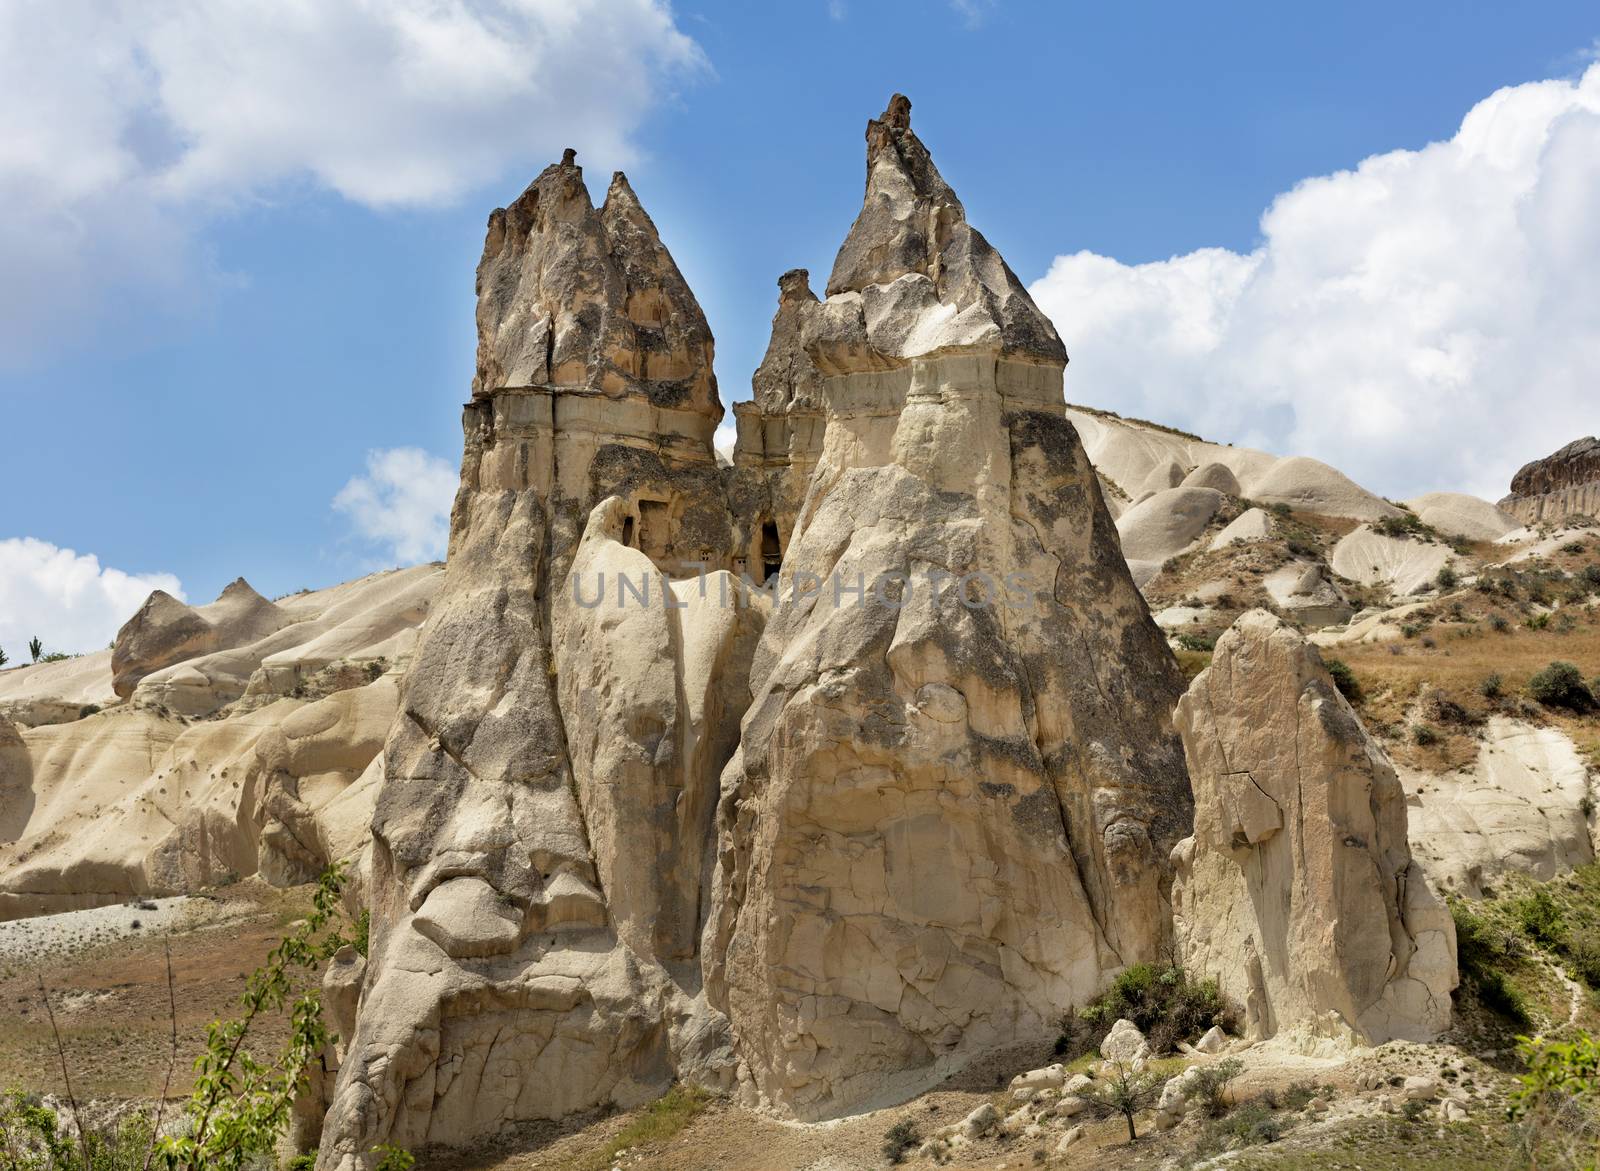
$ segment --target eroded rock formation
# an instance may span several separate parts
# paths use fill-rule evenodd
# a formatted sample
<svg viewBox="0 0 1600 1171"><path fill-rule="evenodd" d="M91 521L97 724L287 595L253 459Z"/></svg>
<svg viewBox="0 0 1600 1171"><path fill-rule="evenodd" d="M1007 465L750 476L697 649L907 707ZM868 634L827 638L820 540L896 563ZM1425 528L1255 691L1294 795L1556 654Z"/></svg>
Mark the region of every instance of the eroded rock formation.
<svg viewBox="0 0 1600 1171"><path fill-rule="evenodd" d="M1548 456L1526 464L1512 478L1510 494L1499 502L1499 508L1527 524L1560 520L1568 516L1600 516L1600 438L1592 436L1574 441Z"/></svg>
<svg viewBox="0 0 1600 1171"><path fill-rule="evenodd" d="M154 595L124 628L114 651L6 672L5 705L33 722L16 729L9 768L5 741L0 741L0 919L104 905L135 895L177 894L255 874L277 883L303 882L334 860L356 861L354 895L359 889L378 770L373 767L394 714L410 648L442 571L426 564L267 602L240 580L209 606L192 609L163 594ZM131 693L124 699L111 691L113 660L121 663Z"/></svg>
<svg viewBox="0 0 1600 1171"><path fill-rule="evenodd" d="M1173 902L1180 957L1191 973L1216 977L1226 995L1245 1008L1247 1033L1256 1038L1292 1033L1377 1044L1395 1038L1430 1040L1448 1026L1456 975L1451 916L1413 863L1407 839L1406 800L1394 768L1333 684L1316 651L1291 626L1263 610L1242 615L1219 641L1211 665L1196 678L1176 709L1195 795L1194 834L1173 851L1177 875Z"/></svg>
<svg viewBox="0 0 1600 1171"><path fill-rule="evenodd" d="M756 655L740 753L724 776L714 917L704 943L708 998L730 1018L744 1096L805 1118L825 1117L923 1088L969 1055L1034 1034L1063 1010L1093 994L1114 967L1158 956L1167 930L1165 853L1187 828L1190 800L1168 714L1181 686L1174 663L1131 581L1093 471L1063 410L1063 345L1001 258L974 228L909 125L909 104L899 97L869 127L865 204L836 260L825 301L796 304L800 348L820 372L827 434L783 563L784 589Z"/></svg>
<svg viewBox="0 0 1600 1171"><path fill-rule="evenodd" d="M665 247L620 173L596 210L571 155L545 170L512 206L492 214L478 280L480 346L445 578L384 753L385 772L374 820L372 967L323 1135L321 1167L360 1166L376 1143L460 1143L523 1119L554 1117L603 1101L635 1102L665 1087L687 1042L673 1036L700 984L694 956L717 779L747 694L738 647L759 613L744 605L715 609L726 574L684 577L698 566L727 564L731 530L710 439L719 418L709 328ZM623 581L655 602L622 600Z"/></svg>
<svg viewBox="0 0 1600 1171"><path fill-rule="evenodd" d="M1157 956L1169 934L1166 855L1190 819L1181 753L1168 716L1181 678L1128 575L1096 478L1063 411L1061 342L1002 260L973 228L909 126L909 104L899 97L869 128L869 195L819 302L801 272L789 272L732 468L718 470L709 442L719 416L705 319L621 175L596 211L571 157L545 171L513 206L492 216L479 281L479 357L446 574L387 744L373 832L373 958L321 1141L320 1167L357 1168L377 1143L461 1143L521 1120L645 1097L678 1075L724 1085L789 1113L816 1118L917 1089L970 1055L1035 1033L1124 963ZM833 577L857 586L857 605L820 600ZM740 589L781 569L777 599ZM880 601L867 582L908 578Z"/></svg>

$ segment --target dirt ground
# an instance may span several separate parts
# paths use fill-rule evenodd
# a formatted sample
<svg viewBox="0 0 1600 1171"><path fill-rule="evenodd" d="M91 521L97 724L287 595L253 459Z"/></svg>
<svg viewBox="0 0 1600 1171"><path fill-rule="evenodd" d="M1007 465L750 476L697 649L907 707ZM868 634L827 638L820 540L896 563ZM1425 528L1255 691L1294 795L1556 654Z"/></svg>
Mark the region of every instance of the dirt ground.
<svg viewBox="0 0 1600 1171"><path fill-rule="evenodd" d="M182 921L160 935L138 929L128 936L41 956L9 955L0 964L0 1089L14 1086L57 1095L64 1091L61 1061L42 998L41 984L53 1010L75 1095L80 1099L159 1096L169 1063L173 1017L162 944L170 943L179 1052L170 1094L185 1095L192 1085L192 1064L211 1021L236 1016L246 980L292 923L309 909L309 888L278 890L258 881L247 881L192 900ZM277 1051L287 1034L287 1018L277 1013L261 1019L250 1048L260 1058Z"/></svg>
<svg viewBox="0 0 1600 1171"><path fill-rule="evenodd" d="M30 957L13 949L0 959L0 1084L61 1095L61 1062L39 992L42 980L55 1014L76 1096L83 1101L156 1097L167 1073L172 1035L163 947L171 947L179 1042L171 1094L180 1097L190 1088L193 1061L209 1021L233 1016L248 975L309 905L309 888L286 892L249 880L194 900L161 932L129 928L133 915L120 915L124 937L100 930L68 949ZM796 1125L710 1097L695 1098L693 1109L662 1124L650 1105L633 1111L592 1112L555 1123L526 1124L471 1152L417 1152L422 1171L877 1171L890 1165L883 1151L887 1131L907 1122L925 1139L988 1101L1007 1114L1011 1076L1052 1060L1045 1041L979 1062L934 1090L898 1107L822 1124ZM1513 1165L1504 1113L1506 1075L1452 1047L1391 1046L1350 1060L1328 1060L1254 1048L1240 1054L1248 1067L1233 1086L1240 1102L1297 1082L1314 1084L1332 1106L1326 1114L1286 1108L1273 1111L1283 1130L1277 1140L1235 1155L1229 1166L1379 1171L1489 1170ZM1145 1113L1131 1144L1121 1118L1083 1121L1083 1138L1064 1151L1056 1150L1067 1124L1051 1124L1039 1138L988 1136L941 1165L959 1171L1045 1167L1076 1171L1092 1168L1175 1169L1190 1166L1209 1125L1198 1117L1162 1132ZM1378 1087L1362 1088L1362 1071L1377 1065L1386 1081L1406 1073L1451 1070L1449 1086L1473 1086L1471 1119L1447 1126L1432 1113L1413 1120L1381 1111ZM263 1020L252 1047L259 1057L275 1051L287 1031L281 1016ZM905 1167L932 1167L934 1162L911 1153Z"/></svg>

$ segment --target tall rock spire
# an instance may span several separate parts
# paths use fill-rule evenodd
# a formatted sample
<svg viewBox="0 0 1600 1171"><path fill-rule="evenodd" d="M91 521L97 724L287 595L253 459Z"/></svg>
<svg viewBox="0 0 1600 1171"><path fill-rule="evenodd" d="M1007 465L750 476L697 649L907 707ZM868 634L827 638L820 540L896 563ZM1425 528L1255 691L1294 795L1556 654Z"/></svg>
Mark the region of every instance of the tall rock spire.
<svg viewBox="0 0 1600 1171"><path fill-rule="evenodd" d="M727 1015L751 1100L806 1118L821 1118L911 1095L989 1049L1035 1037L1127 963L1160 958L1169 941L1169 851L1190 825L1187 778L1170 714L1183 678L1131 580L1090 464L1063 408L1064 352L1054 329L966 214L909 125L910 104L898 94L868 128L867 194L820 302L785 291L756 389L763 424L782 413L789 388L819 387L827 428L780 566L785 590L755 654L739 754L724 775L713 913L702 957L709 1003Z"/></svg>
<svg viewBox="0 0 1600 1171"><path fill-rule="evenodd" d="M697 580L673 584L694 563L726 563L730 528L710 436L722 414L712 370L712 338L699 305L621 173L597 211L570 150L508 207L491 214L477 280L479 343L445 578L415 652L398 714L383 749L384 772L373 819L372 968L324 1129L320 1168L368 1167L376 1144L462 1143L517 1122L645 1096L674 1076L662 1018L685 1016L698 984L692 961L719 774L733 748L744 699L748 610L710 611ZM656 604L621 609L619 573ZM618 605L602 609L581 602L609 586Z"/></svg>

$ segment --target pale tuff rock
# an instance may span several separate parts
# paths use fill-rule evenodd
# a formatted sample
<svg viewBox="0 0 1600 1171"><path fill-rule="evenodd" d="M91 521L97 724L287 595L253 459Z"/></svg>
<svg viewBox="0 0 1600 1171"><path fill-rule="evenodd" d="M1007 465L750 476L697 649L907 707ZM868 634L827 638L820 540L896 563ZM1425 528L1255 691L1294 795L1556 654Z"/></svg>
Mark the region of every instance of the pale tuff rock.
<svg viewBox="0 0 1600 1171"><path fill-rule="evenodd" d="M1256 450L1212 443L1146 423L1080 407L1068 407L1068 417L1080 433L1093 465L1132 499L1183 483L1193 476L1207 483L1184 485L1209 487L1266 503L1283 503L1298 510L1366 521L1400 514L1400 510L1359 486L1331 466L1306 457L1282 457ZM1238 486L1230 491L1212 464L1231 473Z"/></svg>
<svg viewBox="0 0 1600 1171"><path fill-rule="evenodd" d="M972 227L909 127L907 104L899 98L869 127L867 199L835 266L827 300L802 309L804 349L823 373L827 436L782 567L786 590L795 573L865 588L865 595L794 595L774 610L756 654L740 752L723 777L713 914L702 949L709 1002L729 1016L748 1098L804 1118L821 1118L915 1092L979 1052L1029 1036L1096 991L1115 967L1160 955L1167 929L1165 853L1188 826L1188 793L1168 714L1181 684L1174 662L1127 573L1098 485L1061 405L1061 344L1003 262ZM991 579L993 598L980 579L934 592L931 573ZM908 577L878 600L871 585Z"/></svg>
<svg viewBox="0 0 1600 1171"><path fill-rule="evenodd" d="M1427 1041L1447 1027L1456 977L1452 920L1412 860L1407 841L1405 796L1392 766L1334 686L1315 651L1292 627L1264 611L1250 611L1219 640L1211 665L1196 678L1176 710L1196 799L1194 836L1178 845L1173 903L1180 958L1188 971L1217 979L1225 995L1244 1008L1247 1033L1256 1039L1295 1031L1375 1044L1396 1038Z"/></svg>
<svg viewBox="0 0 1600 1171"><path fill-rule="evenodd" d="M0 672L0 717L28 727L54 723L66 723L82 718L87 709L102 708L120 701L112 688L111 649L102 650L62 660L14 667Z"/></svg>
<svg viewBox="0 0 1600 1171"><path fill-rule="evenodd" d="M361 784L398 706L396 682L386 677L309 704L289 699L230 719L191 725L142 709L115 709L69 724L41 727L23 732L31 773L24 822L14 844L0 845L0 919L121 902L130 894L164 894L197 889L258 872L269 881L284 884L308 881L332 861L356 857L365 846L374 785Z"/></svg>
<svg viewBox="0 0 1600 1171"><path fill-rule="evenodd" d="M1136 583L1142 584L1155 575L1166 560L1185 551L1200 537L1226 499L1219 491L1203 487L1173 487L1158 491L1124 512L1115 522L1124 556L1128 561Z"/></svg>
<svg viewBox="0 0 1600 1171"><path fill-rule="evenodd" d="M461 1144L520 1120L551 1118L607 1101L629 1106L662 1090L682 1062L731 1077L722 1028L692 1008L700 977L693 960L719 775L748 695L743 673L760 614L699 592L726 583L726 573L678 581L694 563L726 564L731 536L710 436L721 414L711 370L711 337L698 306L621 175L597 212L570 157L548 168L511 207L491 216L479 278L479 357L445 575L387 742L373 828L371 972L324 1130L319 1167L362 1167L375 1144ZM654 600L625 601L619 576Z"/></svg>
<svg viewBox="0 0 1600 1171"><path fill-rule="evenodd" d="M1309 628L1323 627L1347 621L1354 612L1354 608L1334 584L1328 580L1321 566L1313 562L1295 559L1261 578L1262 583L1273 603L1282 614Z"/></svg>
<svg viewBox="0 0 1600 1171"><path fill-rule="evenodd" d="M1524 465L1512 478L1510 494L1499 502L1499 508L1525 524L1560 520L1569 516L1600 516L1600 439L1590 436L1572 442L1551 455Z"/></svg>
<svg viewBox="0 0 1600 1171"><path fill-rule="evenodd" d="M1134 1023L1126 1019L1120 1019L1115 1022L1100 1046L1101 1056L1108 1061L1129 1065L1134 1062L1148 1057L1150 1052L1146 1039Z"/></svg>
<svg viewBox="0 0 1600 1171"><path fill-rule="evenodd" d="M1404 768L1399 773L1409 799L1409 834L1413 853L1439 889L1479 898L1483 884L1506 873L1525 873L1547 881L1593 860L1595 854L1587 811L1594 803L1589 771L1575 745L1559 728L1535 726L1501 716L1491 716L1471 768L1437 775Z"/></svg>
<svg viewBox="0 0 1600 1171"><path fill-rule="evenodd" d="M752 380L753 400L733 405L738 434L726 489L734 524L733 570L762 583L778 568L803 504L811 475L821 451L825 421L822 374L803 349L801 329L811 307L819 302L809 286L807 270L795 268L779 277L780 296L768 348Z"/></svg>
<svg viewBox="0 0 1600 1171"><path fill-rule="evenodd" d="M1456 559L1450 546L1435 542L1386 536L1363 524L1340 539L1334 547L1328 563L1335 573L1365 585L1384 585L1398 598L1430 588L1441 569Z"/></svg>
<svg viewBox="0 0 1600 1171"><path fill-rule="evenodd" d="M17 732L27 760L13 771L16 797L5 802L0 843L0 918L103 905L139 895L176 893L253 874L278 883L303 882L334 860L358 858L365 846L377 775L371 771L397 705L397 682L442 571L421 565L267 603L238 581L215 604L192 611L167 598L152 598L124 631L123 648L165 646L146 666L180 652L159 633L190 626L185 612L218 636L180 648L196 656L169 662L138 679L131 698L68 711L73 694L88 688L80 672L29 668L9 675L7 695L17 707L53 718ZM46 667L96 662L109 692L110 656L105 653ZM191 725L182 714L213 717Z"/></svg>
<svg viewBox="0 0 1600 1171"><path fill-rule="evenodd" d="M160 590L154 591L136 614L119 630L112 651L113 688L118 696L126 698L144 677L171 664L259 639L288 624L291 620L239 578L229 585L213 603L195 610Z"/></svg>
<svg viewBox="0 0 1600 1171"><path fill-rule="evenodd" d="M0 844L15 841L24 832L29 819L34 798L32 788L33 769L27 746L16 726L4 716L0 714Z"/></svg>
<svg viewBox="0 0 1600 1171"><path fill-rule="evenodd" d="M1405 502L1421 521L1443 534L1458 535L1474 541L1495 541L1517 529L1521 521L1492 504L1475 496L1451 492L1431 492Z"/></svg>
<svg viewBox="0 0 1600 1171"><path fill-rule="evenodd" d="M1233 471L1223 464L1214 461L1197 467L1184 478L1179 486L1194 488L1209 488L1237 498L1241 494L1241 488L1238 480Z"/></svg>
<svg viewBox="0 0 1600 1171"><path fill-rule="evenodd" d="M1225 549L1236 542L1249 543L1271 539L1274 534L1274 527L1270 516L1265 510L1253 507L1243 512L1215 535L1207 548L1210 552Z"/></svg>

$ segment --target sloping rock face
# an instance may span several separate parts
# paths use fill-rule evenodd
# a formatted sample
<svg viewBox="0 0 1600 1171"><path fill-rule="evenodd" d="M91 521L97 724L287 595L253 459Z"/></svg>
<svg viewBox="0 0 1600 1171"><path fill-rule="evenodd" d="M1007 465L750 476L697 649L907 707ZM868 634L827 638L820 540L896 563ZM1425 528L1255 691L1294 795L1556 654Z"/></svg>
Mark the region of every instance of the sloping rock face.
<svg viewBox="0 0 1600 1171"><path fill-rule="evenodd" d="M719 774L749 695L744 672L760 611L723 602L728 575L684 576L698 565L728 563L731 530L710 438L719 418L710 335L699 307L621 174L596 210L570 153L491 220L478 277L480 345L445 577L384 751L384 774L373 821L372 956L361 1008L323 1133L319 1167L363 1167L376 1143L461 1143L524 1119L554 1117L601 1102L634 1103L660 1091L697 1041L676 1036L700 983L694 956Z"/></svg>
<svg viewBox="0 0 1600 1171"><path fill-rule="evenodd" d="M1579 515L1600 516L1600 438L1591 436L1574 441L1547 457L1527 463L1513 476L1510 494L1499 502L1499 508L1527 524Z"/></svg>
<svg viewBox="0 0 1600 1171"><path fill-rule="evenodd" d="M1406 502L1421 521L1443 534L1464 536L1470 540L1496 541L1519 527L1519 520L1487 501L1467 494L1450 492L1430 492Z"/></svg>
<svg viewBox="0 0 1600 1171"><path fill-rule="evenodd" d="M803 1118L821 1118L917 1091L975 1053L1036 1034L1069 1006L1093 994L1114 967L1159 956L1168 931L1166 852L1187 829L1191 804L1170 714L1181 676L1130 577L1096 479L1063 407L1064 347L1002 259L974 228L910 127L908 102L899 96L869 127L865 204L836 260L825 301L798 305L800 345L822 376L826 437L781 568L782 591L756 655L740 751L723 776L713 910L703 948L708 1000L731 1022L742 1096Z"/></svg>
<svg viewBox="0 0 1600 1171"><path fill-rule="evenodd" d="M9 672L4 697L10 710L51 717L15 730L10 765L0 769L0 919L99 906L137 895L170 895L255 874L275 883L302 883L335 860L354 861L354 895L362 879L380 749L394 716L411 646L443 571L425 564L267 603L238 581L215 603L191 610L165 595L152 597L125 629L117 645L165 648L141 660L143 673L125 700L112 693L111 652ZM212 634L198 643L150 637L199 622ZM79 696L96 696L97 702L73 707Z"/></svg>
<svg viewBox="0 0 1600 1171"><path fill-rule="evenodd" d="M215 602L196 611L160 590L154 591L136 614L119 631L112 649L113 690L120 697L127 698L144 677L174 663L259 639L288 624L291 620L240 578L229 585Z"/></svg>
<svg viewBox="0 0 1600 1171"><path fill-rule="evenodd" d="M1256 1038L1295 1033L1376 1044L1392 1039L1430 1040L1447 1027L1456 979L1454 933L1450 914L1429 888L1408 847L1405 794L1393 768L1332 682L1314 648L1284 621L1259 609L1242 615L1218 642L1213 662L1194 681L1176 710L1195 794L1194 835L1175 849L1174 915L1180 956L1188 971L1216 978L1225 994L1245 1009L1247 1032Z"/></svg>
<svg viewBox="0 0 1600 1171"><path fill-rule="evenodd" d="M1402 768L1399 775L1410 800L1409 835L1415 856L1440 890L1477 898L1489 882L1509 873L1524 873L1545 882L1595 859L1594 833L1587 810L1594 808L1594 787L1584 758L1563 731L1497 715L1490 717L1472 768L1437 774Z"/></svg>

